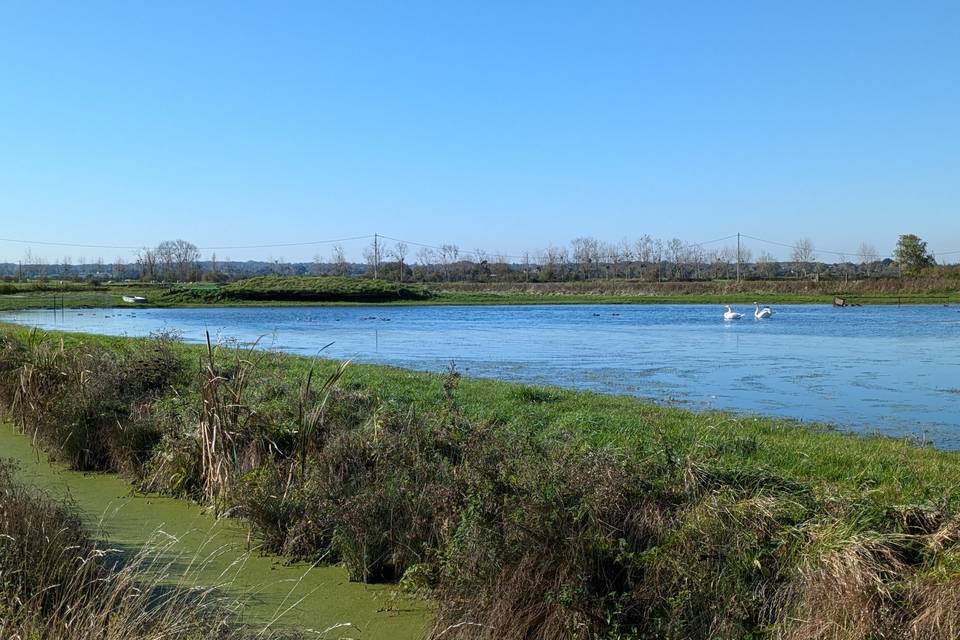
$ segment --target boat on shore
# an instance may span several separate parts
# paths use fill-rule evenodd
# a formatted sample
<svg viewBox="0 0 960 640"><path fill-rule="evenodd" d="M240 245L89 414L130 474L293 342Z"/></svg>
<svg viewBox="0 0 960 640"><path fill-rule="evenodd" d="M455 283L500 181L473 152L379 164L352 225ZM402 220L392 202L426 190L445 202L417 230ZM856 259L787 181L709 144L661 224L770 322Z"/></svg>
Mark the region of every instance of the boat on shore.
<svg viewBox="0 0 960 640"><path fill-rule="evenodd" d="M133 296L124 295L122 298L123 302L135 304L143 304L148 301L146 297L140 296Z"/></svg>

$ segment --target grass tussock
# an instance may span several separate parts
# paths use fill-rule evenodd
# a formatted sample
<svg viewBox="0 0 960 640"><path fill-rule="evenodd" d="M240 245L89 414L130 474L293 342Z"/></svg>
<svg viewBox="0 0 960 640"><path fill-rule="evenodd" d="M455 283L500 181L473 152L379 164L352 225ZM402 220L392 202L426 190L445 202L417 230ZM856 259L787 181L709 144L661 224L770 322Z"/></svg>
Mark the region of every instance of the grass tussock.
<svg viewBox="0 0 960 640"><path fill-rule="evenodd" d="M387 388L348 381L343 366L296 368L292 359L248 348L207 345L201 350L174 345L165 338L140 343L137 353L105 341L66 344L47 338L11 334L0 340L0 397L20 426L68 464L118 470L148 488L200 500L244 519L267 551L345 566L354 581L391 581L437 602L432 638L664 639L671 640L956 638L960 617L960 517L946 487L938 500L932 487L915 490L912 502L894 501L870 466L849 483L758 463L781 433L773 429L725 433L715 427L691 434L661 428L664 412L651 410L636 427L660 434L636 446L603 446L566 429L536 422L568 401L567 391L512 387L506 397L530 426L500 417L479 418L462 391L467 382L452 371L439 384L436 404L407 401ZM836 455L836 435L805 435L813 445L823 440L823 456ZM890 444L891 457L906 450ZM126 385L115 385L121 371Z"/></svg>

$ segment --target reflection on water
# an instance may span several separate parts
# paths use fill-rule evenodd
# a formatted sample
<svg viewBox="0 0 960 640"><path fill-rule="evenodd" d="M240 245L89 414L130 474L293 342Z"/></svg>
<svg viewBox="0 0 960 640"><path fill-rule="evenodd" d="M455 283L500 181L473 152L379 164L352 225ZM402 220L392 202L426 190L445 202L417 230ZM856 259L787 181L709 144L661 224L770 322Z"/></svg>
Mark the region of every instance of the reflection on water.
<svg viewBox="0 0 960 640"><path fill-rule="evenodd" d="M311 355L333 340L323 355L442 372L454 361L463 374L634 395L696 408L719 408L829 422L854 430L926 438L945 448L960 449L960 307L933 306L837 308L816 305L780 306L770 321L755 321L749 312L743 320L724 324L720 305L544 306L394 307L321 307L67 310L62 312L36 311L0 315L0 320L65 330L120 335L143 335L162 330L177 330L187 341L201 341L206 328L216 337L251 341L265 335L263 344L288 352Z"/></svg>

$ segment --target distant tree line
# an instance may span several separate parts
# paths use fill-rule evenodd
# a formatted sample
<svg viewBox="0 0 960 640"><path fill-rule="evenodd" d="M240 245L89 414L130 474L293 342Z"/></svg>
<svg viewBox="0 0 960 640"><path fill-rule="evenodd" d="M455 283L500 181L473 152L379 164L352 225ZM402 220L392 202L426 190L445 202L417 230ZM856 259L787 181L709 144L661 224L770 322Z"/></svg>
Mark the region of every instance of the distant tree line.
<svg viewBox="0 0 960 640"><path fill-rule="evenodd" d="M561 282L602 279L628 279L651 282L747 279L856 279L925 274L960 274L960 266L940 267L922 239L910 233L899 237L893 257L882 258L872 245L862 242L854 256L830 253L831 261L820 261L812 241L803 237L790 246L789 260L779 260L765 250L756 254L744 244L708 247L674 238L667 241L644 235L632 241L606 242L590 237L577 237L566 247L549 246L544 249L511 256L477 249L465 250L452 243L436 247L418 246L415 254L407 243L372 243L363 252L365 263L350 262L342 245L334 244L329 256L316 255L312 262L286 262L283 258L257 261L218 260L215 253L204 261L197 246L185 240L168 240L140 250L132 263L119 258L108 264L101 257L88 262L84 257L47 261L32 255L29 249L20 262L0 264L0 275L7 279L44 279L114 281L137 280L148 282L223 282L260 275L309 275L364 276L399 282Z"/></svg>

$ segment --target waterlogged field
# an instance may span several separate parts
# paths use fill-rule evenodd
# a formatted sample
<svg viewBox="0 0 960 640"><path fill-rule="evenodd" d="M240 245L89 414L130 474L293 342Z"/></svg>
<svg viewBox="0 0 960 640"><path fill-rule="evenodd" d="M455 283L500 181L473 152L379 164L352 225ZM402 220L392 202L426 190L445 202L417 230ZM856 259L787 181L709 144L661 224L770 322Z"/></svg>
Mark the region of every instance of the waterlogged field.
<svg viewBox="0 0 960 640"><path fill-rule="evenodd" d="M565 306L533 305L529 306L110 309L17 312L0 315L0 321L69 331L138 336L160 331L176 331L187 341L200 341L208 329L217 339L260 340L263 346L298 354L321 355L433 371L444 371L453 364L466 375L632 395L695 409L713 408L831 423L854 431L916 437L948 449L960 449L960 386L955 375L960 362L960 306L878 306L838 309L824 305L781 305L770 321L755 321L750 306L740 306L745 319L725 324L719 305Z"/></svg>

